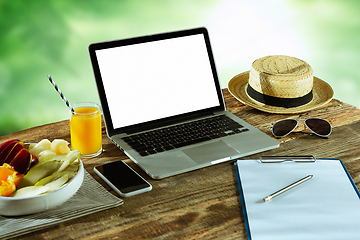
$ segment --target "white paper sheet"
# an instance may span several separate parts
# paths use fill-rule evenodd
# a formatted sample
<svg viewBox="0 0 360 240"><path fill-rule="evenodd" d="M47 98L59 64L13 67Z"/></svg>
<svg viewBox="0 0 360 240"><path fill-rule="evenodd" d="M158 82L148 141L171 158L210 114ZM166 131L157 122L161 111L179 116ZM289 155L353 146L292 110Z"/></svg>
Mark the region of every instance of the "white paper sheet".
<svg viewBox="0 0 360 240"><path fill-rule="evenodd" d="M264 239L289 240L297 239L301 240L320 239L360 239L360 198L340 160L318 160L314 163L297 163L293 162L273 163L262 163L258 160L237 160L237 169L241 186L239 190L245 202L247 223L250 231L249 239L256 240ZM313 178L278 196L267 202L263 202L263 198L302 178L308 175L313 175Z"/></svg>

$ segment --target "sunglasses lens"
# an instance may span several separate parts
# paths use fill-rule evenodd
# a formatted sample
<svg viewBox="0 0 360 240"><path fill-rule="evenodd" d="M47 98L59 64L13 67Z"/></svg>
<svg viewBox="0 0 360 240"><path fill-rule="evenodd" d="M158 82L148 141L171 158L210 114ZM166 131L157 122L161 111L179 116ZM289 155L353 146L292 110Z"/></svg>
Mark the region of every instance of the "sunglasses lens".
<svg viewBox="0 0 360 240"><path fill-rule="evenodd" d="M321 119L307 119L305 122L308 127L313 131L319 135L324 136L328 136L331 132L331 127L330 123L325 120Z"/></svg>
<svg viewBox="0 0 360 240"><path fill-rule="evenodd" d="M292 131L296 126L297 125L297 121L293 119L285 119L287 120L282 120L278 122L275 123L272 128L273 134L277 137L282 137L286 135Z"/></svg>

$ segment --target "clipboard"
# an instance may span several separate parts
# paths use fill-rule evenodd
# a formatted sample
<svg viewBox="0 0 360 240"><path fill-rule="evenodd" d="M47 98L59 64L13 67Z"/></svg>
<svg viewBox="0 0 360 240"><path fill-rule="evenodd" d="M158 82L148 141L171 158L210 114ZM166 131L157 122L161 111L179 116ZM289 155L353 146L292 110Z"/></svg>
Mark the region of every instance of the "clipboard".
<svg viewBox="0 0 360 240"><path fill-rule="evenodd" d="M275 157L247 160L237 160L234 164L242 208L247 234L249 240L276 239L276 240L289 239L360 239L360 193L342 161L334 158L320 159L305 157ZM264 197L310 174L314 175L312 179L286 192L267 202L262 201Z"/></svg>

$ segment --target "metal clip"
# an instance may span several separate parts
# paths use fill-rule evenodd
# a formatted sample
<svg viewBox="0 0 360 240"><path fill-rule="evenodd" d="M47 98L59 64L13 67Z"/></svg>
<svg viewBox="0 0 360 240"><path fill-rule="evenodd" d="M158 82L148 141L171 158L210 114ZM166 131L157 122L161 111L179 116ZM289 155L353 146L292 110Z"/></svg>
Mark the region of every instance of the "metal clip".
<svg viewBox="0 0 360 240"><path fill-rule="evenodd" d="M310 155L305 155L303 156L262 156L260 157L260 161L263 163L280 163L289 161L303 163L311 163L316 162L316 158L314 156Z"/></svg>

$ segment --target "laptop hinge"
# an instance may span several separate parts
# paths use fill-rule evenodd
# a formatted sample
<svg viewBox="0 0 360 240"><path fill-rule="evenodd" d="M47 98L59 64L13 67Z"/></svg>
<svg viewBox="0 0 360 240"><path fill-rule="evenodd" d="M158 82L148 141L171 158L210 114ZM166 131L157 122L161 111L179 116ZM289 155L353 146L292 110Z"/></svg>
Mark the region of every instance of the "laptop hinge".
<svg viewBox="0 0 360 240"><path fill-rule="evenodd" d="M131 134L158 128L180 123L196 119L197 118L202 118L207 115L203 113L198 113L200 114L195 114L189 115L182 117L177 116L177 117L173 119L165 120L158 122L158 121L152 124L146 124L146 126L138 126L127 129L121 132L128 134ZM217 111L215 112L209 112L208 116L214 115L218 115L223 114L223 111Z"/></svg>
<svg viewBox="0 0 360 240"><path fill-rule="evenodd" d="M212 113L216 116L220 115L224 115L224 111L217 111Z"/></svg>

